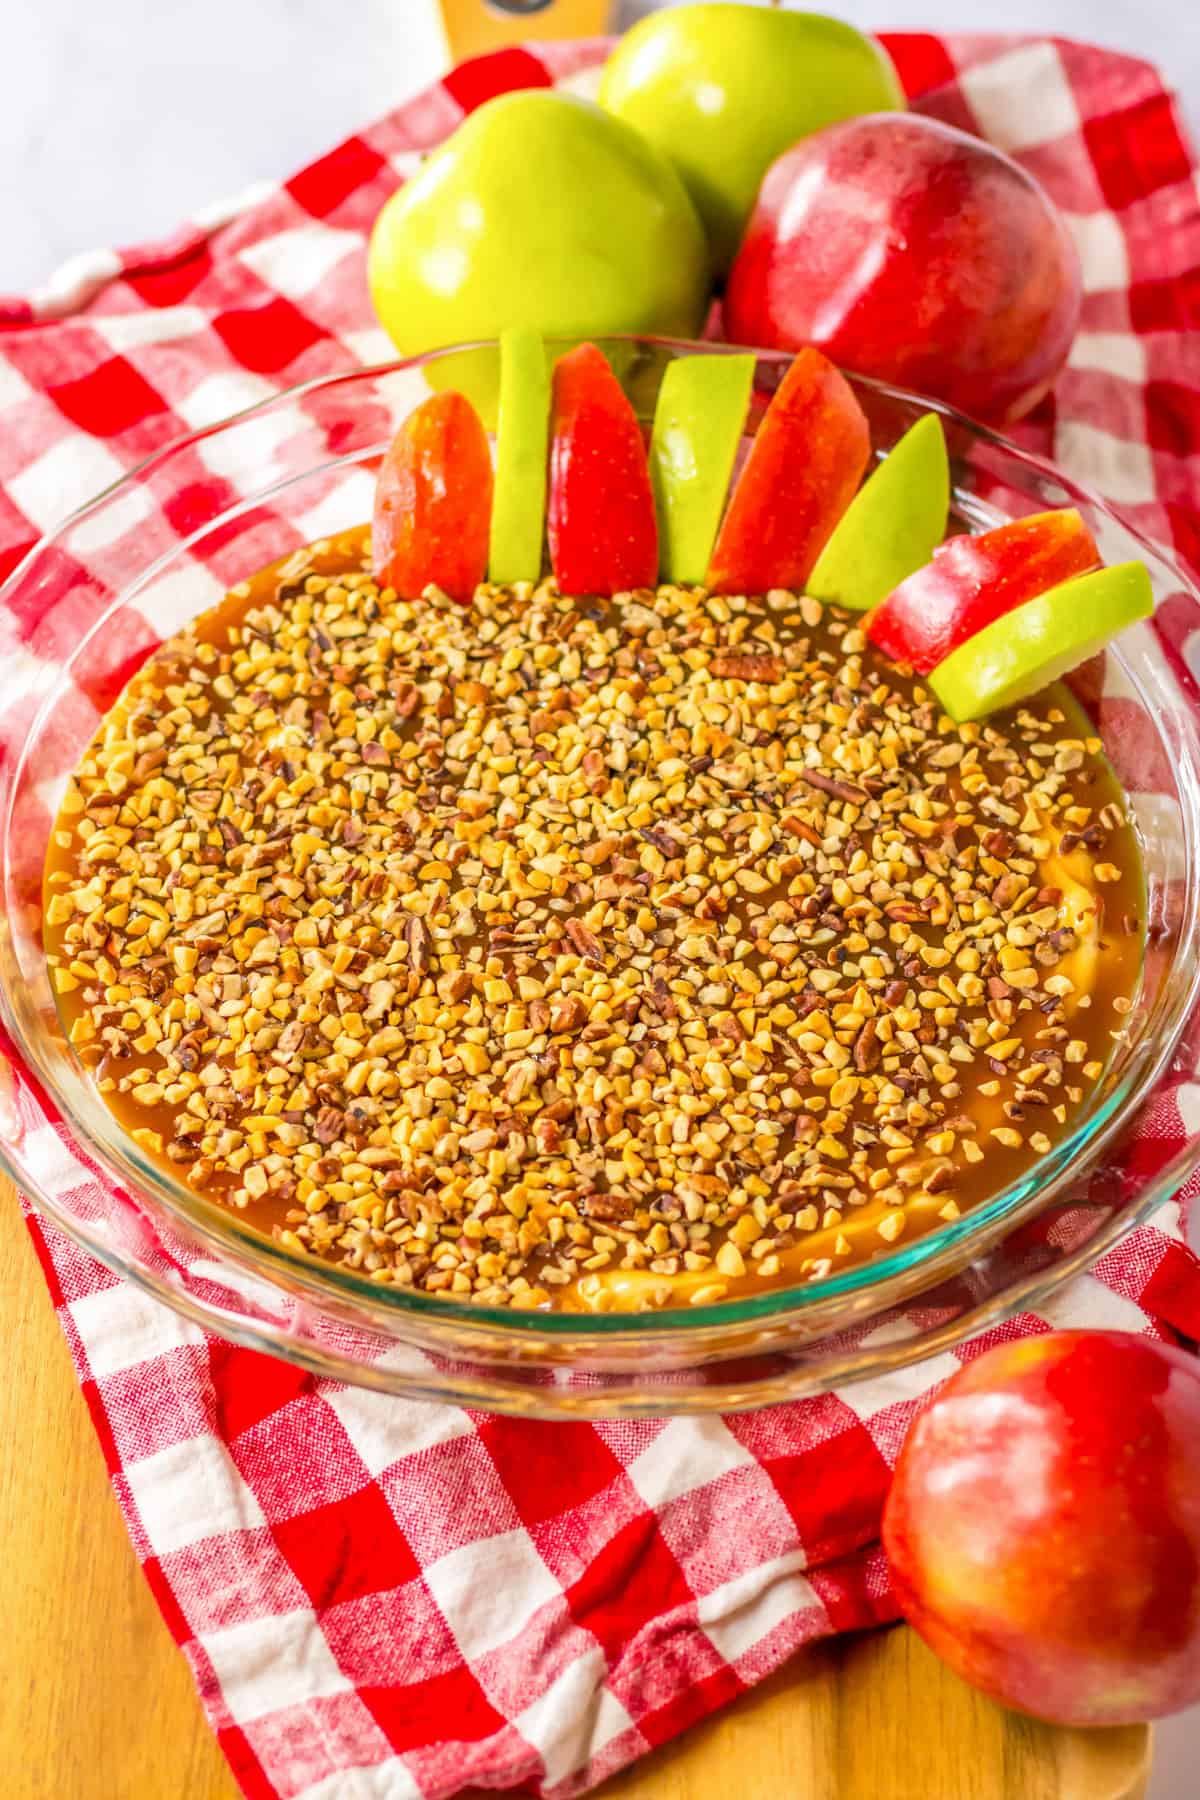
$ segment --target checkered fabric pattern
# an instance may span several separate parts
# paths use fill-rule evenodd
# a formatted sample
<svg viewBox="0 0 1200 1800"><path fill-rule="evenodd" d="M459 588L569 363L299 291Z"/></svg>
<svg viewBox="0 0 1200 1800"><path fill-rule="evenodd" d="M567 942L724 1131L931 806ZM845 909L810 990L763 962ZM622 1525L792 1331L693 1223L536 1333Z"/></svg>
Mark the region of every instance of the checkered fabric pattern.
<svg viewBox="0 0 1200 1800"><path fill-rule="evenodd" d="M260 1800L441 1800L472 1784L525 1787L566 1800L744 1691L807 1640L894 1616L876 1531L890 1468L913 1408L933 1385L995 1338L1069 1323L1200 1335L1200 1266L1180 1241L1180 1205L1172 1202L1045 1311L889 1379L745 1417L597 1425L515 1422L348 1389L206 1336L106 1272L32 1214L28 1220L139 1557L243 1790ZM506 87L559 84L588 92L605 49L595 42L510 51L473 63L287 182L196 222L166 246L82 259L32 300L0 302L0 573L7 573L42 531L159 445L297 380L389 354L371 319L363 278L363 237L385 196L470 108ZM1200 565L1200 214L1196 174L1169 95L1149 65L1056 40L889 38L905 86L923 109L982 133L1037 173L1064 211L1082 254L1086 291L1082 332L1053 396L1022 429L1023 438L1120 503L1144 528ZM0 748L39 670L38 619L0 610ZM1200 1085L1183 1081L1159 1097L1135 1152L1145 1166L1165 1162L1200 1108ZM73 1155L43 1097L19 1069L10 1095L33 1165ZM1187 606L1167 600L1155 621L1159 644L1184 689L1200 704L1200 641ZM176 542L189 531L186 500L171 511L139 497L107 529Z"/></svg>

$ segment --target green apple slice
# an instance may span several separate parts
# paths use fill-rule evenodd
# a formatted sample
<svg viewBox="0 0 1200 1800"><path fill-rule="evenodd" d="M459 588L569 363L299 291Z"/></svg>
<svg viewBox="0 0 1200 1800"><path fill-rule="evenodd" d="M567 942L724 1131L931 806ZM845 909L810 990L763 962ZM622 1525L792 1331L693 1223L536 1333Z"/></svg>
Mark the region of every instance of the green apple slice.
<svg viewBox="0 0 1200 1800"><path fill-rule="evenodd" d="M549 373L542 334L530 328L511 328L500 337L500 386L494 495L489 544L489 579L496 585L538 580L542 570L551 392Z"/></svg>
<svg viewBox="0 0 1200 1800"><path fill-rule="evenodd" d="M941 419L928 413L909 429L859 490L825 545L805 586L808 593L822 602L864 611L879 604L905 579L928 562L946 534L950 486L947 454Z"/></svg>
<svg viewBox="0 0 1200 1800"><path fill-rule="evenodd" d="M753 355L697 355L678 358L667 366L659 391L650 450L650 465L660 531L660 565L664 581L690 585L703 583L715 541L748 408L755 364Z"/></svg>
<svg viewBox="0 0 1200 1800"><path fill-rule="evenodd" d="M1148 572L1141 562L1128 562L1072 579L1013 609L960 645L933 670L927 681L943 709L956 722L979 718L1028 698L1096 653L1123 629L1153 612L1153 594Z"/></svg>

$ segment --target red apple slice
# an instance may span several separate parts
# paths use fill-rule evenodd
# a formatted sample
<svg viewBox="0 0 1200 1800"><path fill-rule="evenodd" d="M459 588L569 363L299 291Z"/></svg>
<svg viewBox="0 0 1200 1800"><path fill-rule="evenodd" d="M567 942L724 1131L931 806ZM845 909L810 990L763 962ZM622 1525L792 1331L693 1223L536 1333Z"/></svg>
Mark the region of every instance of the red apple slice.
<svg viewBox="0 0 1200 1800"><path fill-rule="evenodd" d="M385 455L377 481L372 532L373 566L377 579L405 598L417 598L432 584L457 601L468 603L486 574L493 485L492 463L487 438L474 408L460 393L445 390L420 404L404 421Z"/></svg>
<svg viewBox="0 0 1200 1800"><path fill-rule="evenodd" d="M934 553L933 559L897 587L872 616L867 627L869 637L886 656L925 675L966 640L1014 608L1064 582L1098 567L1101 559L1092 535L1075 509L1062 509L1028 516L975 537L965 535L951 538Z"/></svg>
<svg viewBox="0 0 1200 1800"><path fill-rule="evenodd" d="M717 594L761 594L772 588L801 589L826 542L856 492L870 456L869 428L864 414L845 378L821 352L807 347L799 352L778 388L758 430L728 506L709 567L707 587Z"/></svg>
<svg viewBox="0 0 1200 1800"><path fill-rule="evenodd" d="M553 572L562 594L605 596L656 585L658 570L657 526L647 455L639 421L613 370L595 344L585 344L559 359L554 370L550 488L547 529Z"/></svg>

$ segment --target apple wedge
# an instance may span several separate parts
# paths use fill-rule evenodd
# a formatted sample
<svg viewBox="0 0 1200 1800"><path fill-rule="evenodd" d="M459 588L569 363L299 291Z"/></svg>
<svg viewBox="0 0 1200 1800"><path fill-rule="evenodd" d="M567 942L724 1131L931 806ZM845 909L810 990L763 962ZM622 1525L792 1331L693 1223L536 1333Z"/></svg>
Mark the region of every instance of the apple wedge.
<svg viewBox="0 0 1200 1800"><path fill-rule="evenodd" d="M1005 709L1033 695L1100 650L1123 629L1153 612L1153 594L1148 572L1141 562L1126 562L1068 581L1008 612L970 638L933 670L928 683L944 711L957 723Z"/></svg>
<svg viewBox="0 0 1200 1800"><path fill-rule="evenodd" d="M554 369L552 387L552 423L547 530L553 574L563 595L609 597L638 588L654 588L658 572L658 535L647 456L638 418L607 360L595 344L588 343L559 358Z"/></svg>
<svg viewBox="0 0 1200 1800"><path fill-rule="evenodd" d="M537 580L541 574L545 516L547 457L550 427L551 386L542 335L534 329L513 328L502 333L500 340L500 384L493 507L490 528L488 574L495 585Z"/></svg>
<svg viewBox="0 0 1200 1800"><path fill-rule="evenodd" d="M802 589L820 552L856 492L871 452L868 422L847 380L822 353L808 346L797 354L770 402L734 489L714 548L706 585L715 595L762 594L773 588Z"/></svg>
<svg viewBox="0 0 1200 1800"><path fill-rule="evenodd" d="M859 611L874 607L931 558L945 536L949 503L949 467L941 418L931 413L916 421L858 491L821 552L806 585L807 593L824 602Z"/></svg>
<svg viewBox="0 0 1200 1800"><path fill-rule="evenodd" d="M377 580L406 599L419 598L431 584L462 604L469 603L486 573L493 476L490 447L481 421L469 401L455 390L445 390L425 400L404 420L384 456L376 485L372 530L373 569Z"/></svg>
<svg viewBox="0 0 1200 1800"><path fill-rule="evenodd" d="M755 364L753 355L697 355L677 358L667 366L659 391L650 450L650 467L659 523L661 576L665 581L691 585L703 583L719 525L748 409Z"/></svg>

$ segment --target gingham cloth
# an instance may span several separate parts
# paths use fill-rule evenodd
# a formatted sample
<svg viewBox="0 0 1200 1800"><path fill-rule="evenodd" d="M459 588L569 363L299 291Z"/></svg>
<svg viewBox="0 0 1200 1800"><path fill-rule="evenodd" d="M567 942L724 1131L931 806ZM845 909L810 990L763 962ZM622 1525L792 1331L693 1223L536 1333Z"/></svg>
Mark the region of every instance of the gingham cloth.
<svg viewBox="0 0 1200 1800"><path fill-rule="evenodd" d="M319 1800L436 1800L472 1783L572 1796L744 1691L808 1639L891 1619L894 1609L876 1533L890 1466L918 1398L957 1365L950 1354L874 1384L740 1418L602 1425L517 1423L348 1389L205 1336L111 1276L34 1215L28 1220L139 1557L245 1793ZM0 574L12 568L39 533L155 447L301 378L388 355L364 292L362 238L384 197L472 106L505 87L560 83L587 92L604 51L598 42L508 51L468 66L279 187L192 225L164 247L83 258L34 299L0 304ZM1062 41L901 35L886 41L922 109L981 132L1040 176L1064 211L1083 256L1084 326L1054 395L1021 434L1126 508L1142 526L1200 564L1200 220L1196 176L1170 97L1149 65ZM1200 1266L1180 1242L1180 1206L1168 1205L1043 1313L1010 1322L1006 1335L1068 1323L1200 1334ZM24 674L37 667L38 620L7 611L0 627L0 745L20 710ZM1165 1161L1200 1108L1200 1086L1185 1081L1160 1099L1140 1141L1144 1161ZM1168 601L1156 623L1179 680L1200 704L1200 657L1187 610ZM15 1105L32 1157L67 1153L41 1099L19 1072ZM186 534L186 518L119 517L115 529Z"/></svg>

